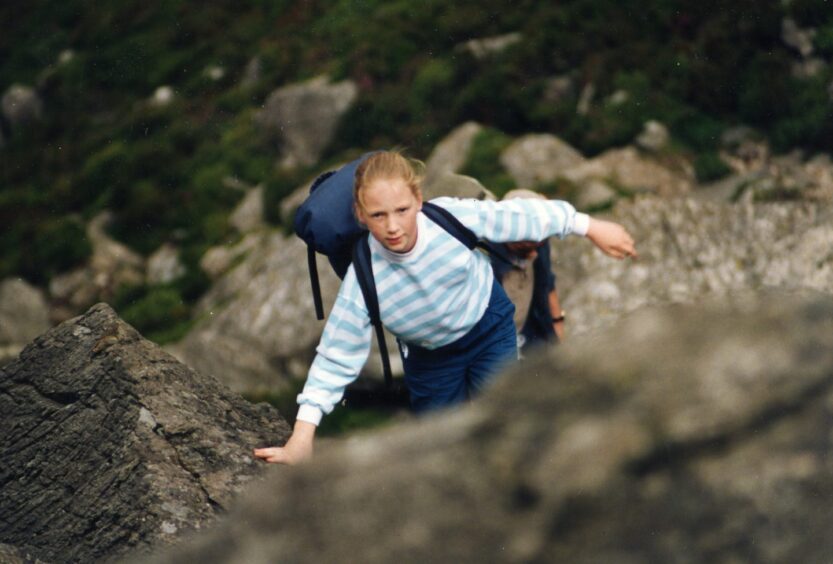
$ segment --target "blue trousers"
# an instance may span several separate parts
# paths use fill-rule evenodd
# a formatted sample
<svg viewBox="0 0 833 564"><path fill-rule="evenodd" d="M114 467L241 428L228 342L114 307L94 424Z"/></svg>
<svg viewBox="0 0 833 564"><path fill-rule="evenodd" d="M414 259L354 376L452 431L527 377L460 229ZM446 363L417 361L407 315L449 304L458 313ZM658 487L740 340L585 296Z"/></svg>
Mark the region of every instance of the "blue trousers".
<svg viewBox="0 0 833 564"><path fill-rule="evenodd" d="M500 370L512 361L518 359L516 333L513 321L514 305L507 297L501 285L494 281L488 306L482 317L466 335L449 344L433 350L402 342L400 348L412 410L417 413L462 403L483 389Z"/></svg>

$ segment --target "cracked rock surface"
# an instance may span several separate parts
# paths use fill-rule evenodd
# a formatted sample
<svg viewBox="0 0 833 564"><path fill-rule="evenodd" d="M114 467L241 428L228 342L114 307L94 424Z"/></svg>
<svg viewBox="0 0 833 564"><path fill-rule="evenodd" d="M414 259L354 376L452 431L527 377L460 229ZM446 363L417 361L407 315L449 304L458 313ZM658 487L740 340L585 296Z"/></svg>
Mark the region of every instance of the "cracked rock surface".
<svg viewBox="0 0 833 564"><path fill-rule="evenodd" d="M833 385L833 298L810 291L739 293L691 304L644 308L590 337L575 338L541 356L528 358L509 372L479 400L462 409L353 438L319 454L310 466L272 475L255 497L248 497L215 529L150 561L160 563L195 561L264 563L352 561L365 562L568 562L572 563L829 562L833 559Z"/></svg>
<svg viewBox="0 0 833 564"><path fill-rule="evenodd" d="M110 307L100 303L81 316L70 320L42 335L24 349L19 358L0 371L0 543L27 556L49 562L89 562L110 559L178 539L183 532L204 528L226 509L239 489L262 471L262 464L251 457L252 447L285 442L290 429L278 412L265 404L251 405L210 377L196 374L120 320Z"/></svg>

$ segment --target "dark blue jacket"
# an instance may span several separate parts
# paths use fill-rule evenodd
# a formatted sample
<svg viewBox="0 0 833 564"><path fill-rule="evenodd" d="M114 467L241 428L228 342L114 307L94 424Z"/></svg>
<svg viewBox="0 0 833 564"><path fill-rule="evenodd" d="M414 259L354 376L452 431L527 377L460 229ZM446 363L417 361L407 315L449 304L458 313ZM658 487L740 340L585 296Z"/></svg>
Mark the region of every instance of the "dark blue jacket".
<svg viewBox="0 0 833 564"><path fill-rule="evenodd" d="M551 266L550 250L549 240L545 240L538 250L537 256L533 263L533 291L530 306L520 333L526 338L524 348L558 340L553 328L552 317L549 304L549 293L556 288L556 278ZM501 284L504 276L512 267L504 261L492 257L492 265L496 277ZM512 256L511 252L503 245L506 255Z"/></svg>

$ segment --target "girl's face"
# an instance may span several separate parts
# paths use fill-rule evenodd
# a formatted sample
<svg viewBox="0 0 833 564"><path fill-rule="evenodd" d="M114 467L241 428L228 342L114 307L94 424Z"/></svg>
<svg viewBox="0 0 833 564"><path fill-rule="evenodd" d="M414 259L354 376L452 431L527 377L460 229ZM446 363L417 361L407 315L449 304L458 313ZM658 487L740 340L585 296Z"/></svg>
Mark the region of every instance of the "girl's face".
<svg viewBox="0 0 833 564"><path fill-rule="evenodd" d="M404 180L399 178L378 179L371 182L359 192L360 201L356 206L356 213L359 220L366 225L373 237L389 250L403 254L413 249L417 239L417 213L421 209L422 199L414 195Z"/></svg>

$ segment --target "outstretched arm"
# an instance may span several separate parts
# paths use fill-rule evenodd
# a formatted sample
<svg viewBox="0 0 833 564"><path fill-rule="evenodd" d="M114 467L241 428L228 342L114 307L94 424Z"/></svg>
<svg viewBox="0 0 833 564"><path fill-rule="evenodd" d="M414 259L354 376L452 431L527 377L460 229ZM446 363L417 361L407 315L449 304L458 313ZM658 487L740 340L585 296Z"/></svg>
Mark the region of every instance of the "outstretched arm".
<svg viewBox="0 0 833 564"><path fill-rule="evenodd" d="M598 219L591 217L586 236L603 252L607 255L617 259L622 259L627 257L636 258L638 257L634 244L634 240L624 227L616 223Z"/></svg>
<svg viewBox="0 0 833 564"><path fill-rule="evenodd" d="M312 457L314 437L317 426L307 421L297 420L292 434L284 447L273 447L254 449L254 455L258 458L270 463L278 463L290 465L294 465L308 460Z"/></svg>

